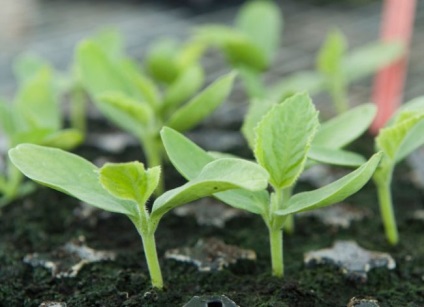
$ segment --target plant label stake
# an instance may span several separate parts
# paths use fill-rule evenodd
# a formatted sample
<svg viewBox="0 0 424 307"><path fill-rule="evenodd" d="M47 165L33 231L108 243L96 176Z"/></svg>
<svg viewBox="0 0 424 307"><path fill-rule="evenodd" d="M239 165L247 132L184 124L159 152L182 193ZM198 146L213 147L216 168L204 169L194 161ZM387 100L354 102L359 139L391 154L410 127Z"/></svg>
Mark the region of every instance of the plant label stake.
<svg viewBox="0 0 424 307"><path fill-rule="evenodd" d="M380 70L375 79L372 97L373 101L378 105L378 112L375 120L370 130L375 134L381 128L392 115L401 102L406 75L408 59L408 54L404 51L404 55L390 65ZM385 0L381 32L381 37L383 41L388 41L399 40L403 43L405 47L409 45L413 30L414 13L416 0Z"/></svg>

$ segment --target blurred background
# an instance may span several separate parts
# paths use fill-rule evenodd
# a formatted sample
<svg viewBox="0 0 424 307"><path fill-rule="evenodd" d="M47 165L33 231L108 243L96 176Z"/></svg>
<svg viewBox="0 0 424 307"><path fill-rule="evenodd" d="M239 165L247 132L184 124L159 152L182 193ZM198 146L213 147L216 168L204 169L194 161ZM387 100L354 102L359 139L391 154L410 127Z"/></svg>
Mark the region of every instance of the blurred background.
<svg viewBox="0 0 424 307"><path fill-rule="evenodd" d="M136 1L76 0L72 1L58 0L0 0L0 96L7 98L13 96L15 85L12 72L12 61L17 55L30 52L41 56L51 62L57 69L64 70L70 66L75 46L78 41L105 27L114 27L122 31L130 55L141 58L150 44L159 37L171 37L184 40L194 26L209 23L231 24L239 7L245 1L239 0L218 1L214 0L182 0ZM378 39L382 1L372 0L286 0L278 2L283 12L285 22L281 50L267 78L278 78L296 71L311 68L315 65L315 56L328 31L336 27L342 30L348 40L350 49ZM405 96L405 100L424 94L422 83L424 76L424 62L423 58L424 44L424 0L418 0L414 36L412 41L410 63ZM353 92L353 99L368 100L370 80L363 80ZM216 58L212 54L204 60L205 67L211 78L220 73L221 66L217 64Z"/></svg>

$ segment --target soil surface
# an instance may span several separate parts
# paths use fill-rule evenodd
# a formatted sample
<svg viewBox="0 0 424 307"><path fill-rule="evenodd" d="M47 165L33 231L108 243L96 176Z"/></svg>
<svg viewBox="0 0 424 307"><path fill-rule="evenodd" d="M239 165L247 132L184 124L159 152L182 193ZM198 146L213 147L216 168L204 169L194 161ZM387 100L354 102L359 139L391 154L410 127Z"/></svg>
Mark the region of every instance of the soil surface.
<svg viewBox="0 0 424 307"><path fill-rule="evenodd" d="M228 222L225 229L198 225L193 217L179 217L171 213L164 217L157 231L157 246L166 287L162 292L151 288L141 242L132 224L125 216L117 214L106 215L98 213L94 218L86 219L76 218L75 211L80 205L78 201L63 194L43 187L27 198L16 202L3 209L0 218L0 306L37 306L46 301L64 302L69 306L182 306L196 295L225 295L241 306L346 306L352 297L371 297L378 300L380 306L424 306L424 221L411 218L416 209L423 209L424 192L411 185L408 166L400 164L394 176L393 191L401 240L398 246L392 247L386 243L378 210L374 186L370 183L360 192L348 199L349 203L371 210L372 215L361 221L356 221L347 229L338 229L325 225L313 217L297 217L295 234L285 236L285 278L279 279L271 276L267 229L259 216L249 215L235 218ZM329 247L336 241L342 239L355 240L362 248L390 253L398 264L393 271L382 268L370 270L367 283L348 279L335 267L322 265L308 269L303 263L304 252ZM257 251L257 262L242 261L219 272L198 272L194 266L162 258L166 250L184 246L193 246L198 239L214 236L230 244ZM49 252L80 236L84 236L88 245L94 249L115 251L117 255L116 261L105 261L86 265L75 278L53 278L49 271L40 267L34 268L23 262L23 258L30 253L44 253ZM113 158L122 161L137 159L141 154L137 148L126 151L126 156ZM91 159L99 154L84 146L79 153ZM369 152L370 140L366 138L355 146ZM177 175L166 183L172 187L183 182ZM306 185L300 185L299 189L311 188Z"/></svg>

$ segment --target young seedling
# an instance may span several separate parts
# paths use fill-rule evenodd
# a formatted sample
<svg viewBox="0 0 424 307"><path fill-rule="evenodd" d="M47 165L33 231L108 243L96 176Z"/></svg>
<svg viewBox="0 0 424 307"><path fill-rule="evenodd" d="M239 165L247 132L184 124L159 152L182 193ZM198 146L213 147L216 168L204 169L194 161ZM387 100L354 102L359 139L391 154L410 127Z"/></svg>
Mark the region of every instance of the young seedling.
<svg viewBox="0 0 424 307"><path fill-rule="evenodd" d="M390 244L395 245L399 240L392 200L391 185L393 172L396 165L406 157L414 150L424 144L424 98L422 97L403 105L384 128L381 129L375 140L375 144L376 150L384 152L381 164L377 169L373 177L373 180L377 188L380 210L385 230L386 237Z"/></svg>
<svg viewBox="0 0 424 307"><path fill-rule="evenodd" d="M79 131L72 129L62 129L60 107L56 91L54 79L51 69L46 65L36 64L30 69L21 67L18 72L26 71L28 73L17 76L20 83L19 91L12 104L0 101L0 128L5 136L8 148L10 148L25 142L39 144L67 149L72 149L83 141L83 136ZM34 188L33 184L23 183L23 176L12 164L9 159L5 158L6 162L6 169L5 174L0 175L0 207L5 206L15 199L23 196L31 192Z"/></svg>
<svg viewBox="0 0 424 307"><path fill-rule="evenodd" d="M376 113L376 107L372 104L364 104L350 110L327 121L320 126L313 139L308 154L308 159L305 165L305 169L310 167L318 163L346 167L358 167L366 161L364 157L356 153L342 149L363 134L371 124ZM242 132L253 152L255 148L256 136L255 128L262 119L262 117L278 104L274 101L268 100L260 100L256 99L251 102L242 127ZM294 230L294 222L292 216L286 219L285 227L285 231L291 234ZM290 196L292 187L285 192Z"/></svg>
<svg viewBox="0 0 424 307"><path fill-rule="evenodd" d="M271 108L257 125L254 151L257 163L268 171L271 191L265 190L253 192L240 189L213 194L215 197L231 206L261 215L269 231L272 268L273 275L282 277L284 272L283 259L283 238L282 229L288 217L294 213L311 210L333 204L344 199L357 191L370 179L380 160L381 153L376 154L357 169L337 181L316 190L293 195L289 192L303 170L307 159L314 136L319 126L317 112L308 96L304 94L298 94ZM215 158L177 132L169 128L165 128L162 132L162 138L169 157L171 161L180 173L188 179L194 178L201 168Z"/></svg>
<svg viewBox="0 0 424 307"><path fill-rule="evenodd" d="M250 97L264 97L266 94L266 89L261 79L263 72L270 67L273 59L279 48L280 42L282 36L283 20L279 7L273 1L250 1L241 8L236 17L233 27L217 24L201 26L195 29L193 41L202 44L206 47L213 47L219 49L225 56L228 61L240 74L243 80L247 92Z"/></svg>
<svg viewBox="0 0 424 307"><path fill-rule="evenodd" d="M158 87L149 79L141 73L133 62L123 57L112 57L104 52L94 41L83 41L77 49L77 62L81 79L85 87L93 98L96 105L106 117L120 127L136 136L142 145L146 158L148 167L161 165L164 158L164 152L159 133L163 125L167 125L179 131L184 131L193 127L210 114L223 102L230 93L235 75L230 73L220 78L192 98L203 84L203 71L197 63L189 65L179 73L175 80L165 87L164 94L160 95ZM159 184L158 192L163 191L163 185Z"/></svg>
<svg viewBox="0 0 424 307"><path fill-rule="evenodd" d="M155 288L163 288L163 281L158 259L154 234L163 215L173 208L214 193L234 189L240 189L253 191L262 190L267 186L268 173L261 167L253 163L239 159L218 159L201 166L198 173L187 183L177 188L168 191L156 199L149 212L146 204L159 183L160 167L156 167L145 169L143 164L138 162L121 163L115 164L107 163L99 169L88 161L76 155L57 149L28 144L22 144L9 151L10 158L17 168L34 181L71 195L84 202L107 211L125 214L133 223L141 237L152 284Z"/></svg>
<svg viewBox="0 0 424 307"><path fill-rule="evenodd" d="M326 40L321 48L317 57L317 66L315 71L301 71L290 75L272 86L268 91L268 96L279 101L299 91L307 91L310 95L315 94L325 91L329 92L332 97L335 110L340 114L344 110L348 109L349 105L347 96L349 85L353 82L369 76L399 58L402 54L404 49L402 44L398 42L373 42L355 49L347 53L346 39L340 31L332 31L328 35Z"/></svg>

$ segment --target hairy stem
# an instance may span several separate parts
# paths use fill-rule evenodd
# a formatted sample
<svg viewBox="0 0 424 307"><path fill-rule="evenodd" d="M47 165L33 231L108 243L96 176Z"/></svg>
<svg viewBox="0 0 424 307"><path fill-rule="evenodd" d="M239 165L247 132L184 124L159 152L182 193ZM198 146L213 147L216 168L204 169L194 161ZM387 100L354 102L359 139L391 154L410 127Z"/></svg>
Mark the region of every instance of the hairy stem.
<svg viewBox="0 0 424 307"><path fill-rule="evenodd" d="M145 255L150 275L152 286L161 289L163 288L163 280L159 262L157 254L156 245L154 235L154 233L144 233L146 234L141 234L143 245Z"/></svg>

